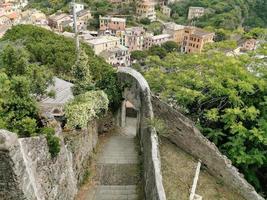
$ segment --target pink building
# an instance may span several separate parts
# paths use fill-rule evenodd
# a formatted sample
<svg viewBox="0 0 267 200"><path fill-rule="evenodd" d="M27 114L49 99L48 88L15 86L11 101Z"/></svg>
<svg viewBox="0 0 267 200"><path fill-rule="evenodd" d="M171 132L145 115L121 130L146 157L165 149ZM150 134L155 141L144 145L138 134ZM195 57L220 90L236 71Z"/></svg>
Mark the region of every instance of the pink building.
<svg viewBox="0 0 267 200"><path fill-rule="evenodd" d="M124 31L126 27L126 19L124 18L120 18L108 16L106 17L99 16L100 26L100 32L104 33L108 33L112 35L115 35L117 31Z"/></svg>

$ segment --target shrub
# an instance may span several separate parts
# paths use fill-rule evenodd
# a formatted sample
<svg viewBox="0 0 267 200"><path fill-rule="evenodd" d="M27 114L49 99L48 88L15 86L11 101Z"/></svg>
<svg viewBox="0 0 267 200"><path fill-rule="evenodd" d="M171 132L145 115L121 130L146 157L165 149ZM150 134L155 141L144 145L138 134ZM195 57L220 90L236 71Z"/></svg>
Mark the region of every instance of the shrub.
<svg viewBox="0 0 267 200"><path fill-rule="evenodd" d="M55 137L55 132L53 128L47 127L45 127L41 129L41 133L46 136L47 142L49 149L49 151L52 157L56 157L60 151L60 140L56 135Z"/></svg>

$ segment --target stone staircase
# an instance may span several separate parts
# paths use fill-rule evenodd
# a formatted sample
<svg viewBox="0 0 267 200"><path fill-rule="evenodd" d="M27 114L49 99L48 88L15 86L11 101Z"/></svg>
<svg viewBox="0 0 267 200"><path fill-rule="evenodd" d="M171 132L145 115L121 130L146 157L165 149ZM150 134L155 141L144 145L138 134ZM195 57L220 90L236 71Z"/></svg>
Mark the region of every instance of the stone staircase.
<svg viewBox="0 0 267 200"><path fill-rule="evenodd" d="M136 126L135 128L136 119L132 118L127 118L127 128L123 129L121 132L116 135L111 136L105 145L98 159L97 164L97 177L96 182L98 183L95 190L94 195L94 200L140 200L140 174L138 152L136 146L135 140L135 136Z"/></svg>
<svg viewBox="0 0 267 200"><path fill-rule="evenodd" d="M101 185L100 187L99 185L96 191L96 195L95 199L100 200L138 200L137 187L136 185L129 185L125 186L121 185Z"/></svg>

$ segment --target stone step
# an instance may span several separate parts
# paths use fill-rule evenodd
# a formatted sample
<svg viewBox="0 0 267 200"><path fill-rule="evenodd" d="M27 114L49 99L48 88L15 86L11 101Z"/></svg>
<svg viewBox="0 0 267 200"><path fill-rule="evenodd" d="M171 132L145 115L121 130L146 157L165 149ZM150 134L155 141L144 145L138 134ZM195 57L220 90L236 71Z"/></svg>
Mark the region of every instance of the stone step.
<svg viewBox="0 0 267 200"><path fill-rule="evenodd" d="M137 187L136 185L121 185L123 186L117 185L102 185L98 186L96 191L95 200L138 200Z"/></svg>
<svg viewBox="0 0 267 200"><path fill-rule="evenodd" d="M133 185L137 184L140 180L140 172L139 165L137 164L130 164L126 163L128 164L101 164L103 165L98 164L97 167L96 173L97 173L98 182L102 185Z"/></svg>

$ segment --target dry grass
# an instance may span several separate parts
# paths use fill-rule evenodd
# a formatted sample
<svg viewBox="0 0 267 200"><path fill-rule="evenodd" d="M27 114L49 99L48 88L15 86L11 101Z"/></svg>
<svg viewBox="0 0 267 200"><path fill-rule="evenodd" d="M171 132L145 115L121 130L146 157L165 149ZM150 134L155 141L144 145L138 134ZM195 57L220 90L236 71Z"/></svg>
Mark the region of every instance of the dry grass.
<svg viewBox="0 0 267 200"><path fill-rule="evenodd" d="M175 145L168 141L167 139L161 138L160 150L162 167L163 181L164 186L166 194L168 200L188 200L189 198L190 191L194 176L197 162L193 157L183 151ZM200 175L197 188L197 194L201 195L204 200L242 200L244 199L234 192L220 182L215 178L208 173L205 169L201 169Z"/></svg>

